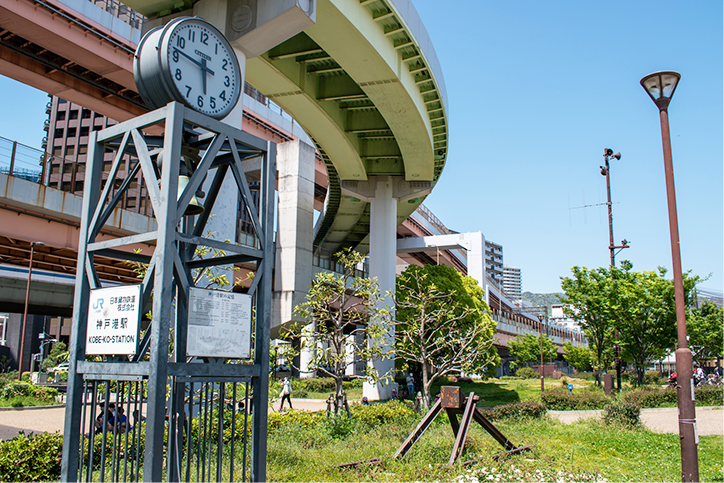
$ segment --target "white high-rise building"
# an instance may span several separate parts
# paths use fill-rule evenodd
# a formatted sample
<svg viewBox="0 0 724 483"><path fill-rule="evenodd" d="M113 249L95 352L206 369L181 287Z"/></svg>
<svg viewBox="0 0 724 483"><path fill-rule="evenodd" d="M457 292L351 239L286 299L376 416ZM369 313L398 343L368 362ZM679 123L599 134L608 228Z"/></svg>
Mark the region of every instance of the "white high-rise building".
<svg viewBox="0 0 724 483"><path fill-rule="evenodd" d="M503 269L503 291L511 300L516 301L521 299L522 297L521 269L519 268L504 266Z"/></svg>

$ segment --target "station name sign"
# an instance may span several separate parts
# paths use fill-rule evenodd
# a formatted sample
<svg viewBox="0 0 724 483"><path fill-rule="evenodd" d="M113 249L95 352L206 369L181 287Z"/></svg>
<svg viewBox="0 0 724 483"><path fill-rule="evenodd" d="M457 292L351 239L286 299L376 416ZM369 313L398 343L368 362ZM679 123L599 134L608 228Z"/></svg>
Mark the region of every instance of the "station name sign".
<svg viewBox="0 0 724 483"><path fill-rule="evenodd" d="M91 290L88 310L86 348L86 354L93 355L132 355L136 353L138 340L138 331L141 309L141 285L129 285Z"/></svg>

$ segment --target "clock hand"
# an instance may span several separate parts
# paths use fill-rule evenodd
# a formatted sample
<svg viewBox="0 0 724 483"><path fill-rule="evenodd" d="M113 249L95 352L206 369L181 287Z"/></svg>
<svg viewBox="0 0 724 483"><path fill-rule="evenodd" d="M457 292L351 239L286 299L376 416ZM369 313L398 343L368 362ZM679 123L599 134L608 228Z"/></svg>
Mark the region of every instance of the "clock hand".
<svg viewBox="0 0 724 483"><path fill-rule="evenodd" d="M202 86L203 94L206 95L207 74L206 59L202 57L201 61L202 79Z"/></svg>
<svg viewBox="0 0 724 483"><path fill-rule="evenodd" d="M195 59L190 56L184 52L175 47L174 46L174 50L191 61L193 63L198 66L203 70L207 70L202 63ZM204 60L203 58L204 62L205 64L205 58Z"/></svg>

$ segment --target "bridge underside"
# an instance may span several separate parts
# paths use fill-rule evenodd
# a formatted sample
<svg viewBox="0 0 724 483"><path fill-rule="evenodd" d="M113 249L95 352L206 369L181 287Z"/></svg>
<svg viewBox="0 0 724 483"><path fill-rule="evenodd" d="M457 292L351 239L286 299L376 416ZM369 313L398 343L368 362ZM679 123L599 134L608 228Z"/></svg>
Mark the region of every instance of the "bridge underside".
<svg viewBox="0 0 724 483"><path fill-rule="evenodd" d="M443 82L430 59L434 52L413 8L406 1L395 1L408 9L403 16L389 0L354 2L338 0L317 0L316 24L259 56L247 60L247 81L293 116L311 137L328 170L329 186L325 208L315 231L314 245L333 253L342 247L352 247L367 253L369 242L369 203L343 195L339 181L363 181L369 176L398 176L408 181L438 181L447 156L447 124ZM122 122L147 111L136 91L132 70L134 43L60 3L33 2L29 0L0 0L0 73ZM196 0L174 1L159 0L152 2L130 1L125 3L150 18L182 11L191 13ZM398 206L398 226L423 200L418 197Z"/></svg>

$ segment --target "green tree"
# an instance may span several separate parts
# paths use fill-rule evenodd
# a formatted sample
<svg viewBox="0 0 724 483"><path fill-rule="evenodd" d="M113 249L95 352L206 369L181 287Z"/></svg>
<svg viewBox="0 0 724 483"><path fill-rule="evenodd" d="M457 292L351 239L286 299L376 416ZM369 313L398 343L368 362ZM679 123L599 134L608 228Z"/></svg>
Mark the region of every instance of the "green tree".
<svg viewBox="0 0 724 483"><path fill-rule="evenodd" d="M699 307L692 310L687 316L687 334L690 338L689 345L693 353L694 359L699 362L724 355L724 343L723 339L724 329L724 309L713 303L707 301Z"/></svg>
<svg viewBox="0 0 724 483"><path fill-rule="evenodd" d="M593 354L591 349L586 346L575 346L570 342L565 342L563 346L565 352L564 357L568 364L578 371L587 371L591 366L593 359Z"/></svg>
<svg viewBox="0 0 724 483"><path fill-rule="evenodd" d="M56 342L53 346L48 355L41 363L41 370L44 371L51 368L56 366L59 362L67 362L68 360L69 354L67 346L64 342Z"/></svg>
<svg viewBox="0 0 724 483"><path fill-rule="evenodd" d="M637 373L637 380L639 385L643 384L646 368L650 361L663 358L667 350L675 345L677 336L675 298L673 281L665 279L666 269L659 267L658 271L634 272L630 270L631 266L627 265L621 270L617 269L612 272L618 287L618 310L614 322L618 330L623 359L632 362ZM699 278L684 274L685 304L689 305L691 299L690 294Z"/></svg>
<svg viewBox="0 0 724 483"><path fill-rule="evenodd" d="M392 354L385 350L384 341L391 336L390 309L379 307L380 293L376 279L355 276L355 268L364 261L365 256L346 247L335 255L337 263L343 267L344 273L321 272L316 274L304 302L295 308L295 314L308 322L295 324L282 335L288 340L299 340L301 349L309 352L311 357L307 371L320 373L335 379L335 390L337 401L341 400L343 393L342 382L346 375L346 368L355 363L354 358L366 360L391 358ZM392 374L375 374L369 365L365 374L351 377L365 378L375 382ZM354 352L355 357L347 357Z"/></svg>
<svg viewBox="0 0 724 483"><path fill-rule="evenodd" d="M561 286L564 292L561 302L569 305L564 310L568 316L574 318L578 321L596 356L597 384L601 384L601 373L609 366L605 352L607 348L611 346L614 322L618 308L617 302L618 296L616 283L612 277L609 268L589 269L585 267L573 266L573 277L561 277Z"/></svg>
<svg viewBox="0 0 724 483"><path fill-rule="evenodd" d="M540 363L541 359L541 340L542 342L542 349L543 361L549 361L557 355L557 347L551 339L546 334L536 335L529 333L525 335L520 335L508 342L510 353L518 359L518 361L525 363Z"/></svg>
<svg viewBox="0 0 724 483"><path fill-rule="evenodd" d="M476 373L483 374L501 363L494 342L496 324L490 316L487 304L483 301L484 293L473 278L462 276L451 267L430 265L423 267L411 265L397 278L396 295L396 347L397 357L409 363L416 363L421 367L424 404L428 409L431 401L430 389L434 381L450 373Z"/></svg>
<svg viewBox="0 0 724 483"><path fill-rule="evenodd" d="M642 384L648 362L664 357L667 349L673 347L676 341L676 314L673 281L665 279L666 270L660 267L657 272L634 272L630 261L623 261L620 267L591 269L573 267L574 278L562 278L562 287L566 295L566 302L573 306L566 312L580 320L581 325L597 355L599 373L607 367L605 352L612 344L612 328L617 328L623 359L633 363L636 370L638 383ZM685 293L685 305L689 305L692 291L699 278L686 273L683 277Z"/></svg>

